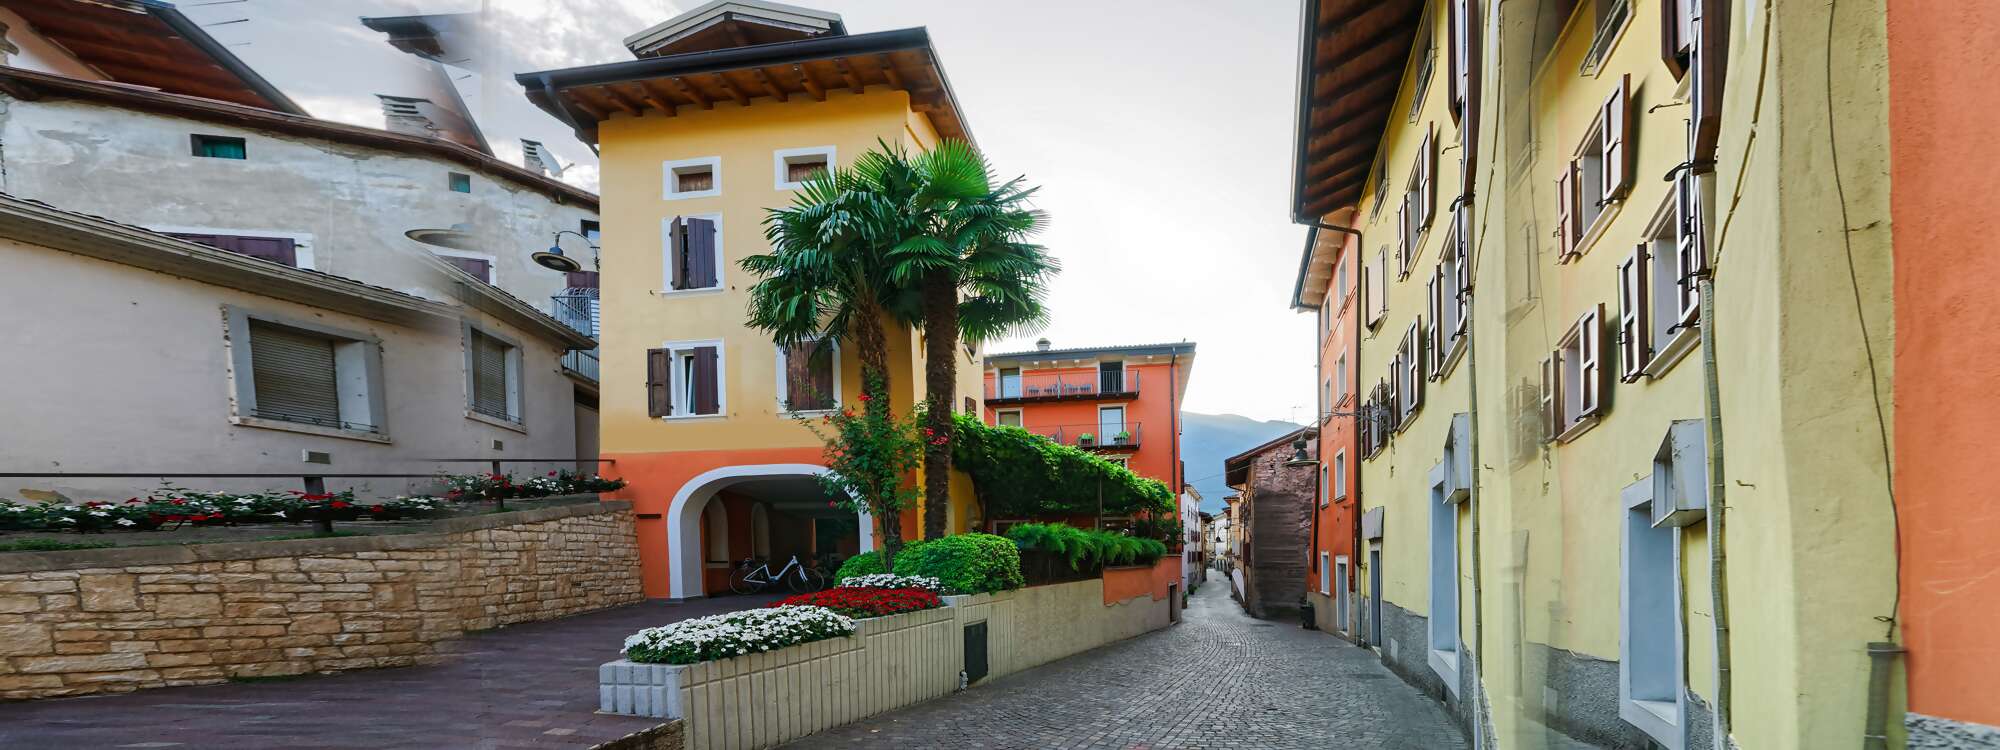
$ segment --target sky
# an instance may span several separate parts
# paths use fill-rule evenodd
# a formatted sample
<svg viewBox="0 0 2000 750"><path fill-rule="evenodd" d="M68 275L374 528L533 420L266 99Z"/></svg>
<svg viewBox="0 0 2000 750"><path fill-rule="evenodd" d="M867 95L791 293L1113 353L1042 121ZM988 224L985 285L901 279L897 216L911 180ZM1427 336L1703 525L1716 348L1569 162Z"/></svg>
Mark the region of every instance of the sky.
<svg viewBox="0 0 2000 750"><path fill-rule="evenodd" d="M1027 349L1043 335L1060 347L1193 341L1198 352L1184 408L1191 411L1303 422L1314 412L1313 317L1288 307L1306 229L1290 223L1288 209L1299 8L1296 0L1016 0L993 2L890 0L792 0L841 14L850 33L926 26L979 146L1003 178L1021 175L1042 188L1035 203L1052 218L1041 240L1064 265L1048 299L1053 321L1045 329L988 344L988 351ZM621 39L700 3L630 0L185 0L179 7L316 116L377 127L383 122L373 93L393 93L416 73L415 61L357 22L359 17L486 10L498 20L491 73L460 82L501 158L518 160L520 136L541 140L571 167L564 179L595 190L596 161L565 128L529 105L507 73L631 59Z"/></svg>

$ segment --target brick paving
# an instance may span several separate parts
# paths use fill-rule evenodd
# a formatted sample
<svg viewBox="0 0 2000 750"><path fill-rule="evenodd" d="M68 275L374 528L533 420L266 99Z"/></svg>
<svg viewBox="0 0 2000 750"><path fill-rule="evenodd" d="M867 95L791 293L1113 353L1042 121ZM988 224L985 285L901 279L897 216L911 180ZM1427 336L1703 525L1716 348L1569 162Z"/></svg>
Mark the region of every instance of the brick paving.
<svg viewBox="0 0 2000 750"><path fill-rule="evenodd" d="M761 604L778 597L765 595L756 597L721 597L677 604L651 602L557 620L520 625L474 634L457 641L448 662L437 666L388 669L196 687L154 689L119 695L0 704L0 748L198 748L202 750L236 748L325 749L587 747L655 725L654 719L597 715L597 665L617 657L623 638L641 628Z"/></svg>
<svg viewBox="0 0 2000 750"><path fill-rule="evenodd" d="M785 746L792 749L868 747L919 748L1195 748L1262 750L1354 748L1466 748L1464 737L1438 705L1393 675L1369 652L1294 623L1259 621L1246 616L1229 596L1226 582L1214 575L1193 597L1182 624L999 679L960 693L815 735Z"/></svg>

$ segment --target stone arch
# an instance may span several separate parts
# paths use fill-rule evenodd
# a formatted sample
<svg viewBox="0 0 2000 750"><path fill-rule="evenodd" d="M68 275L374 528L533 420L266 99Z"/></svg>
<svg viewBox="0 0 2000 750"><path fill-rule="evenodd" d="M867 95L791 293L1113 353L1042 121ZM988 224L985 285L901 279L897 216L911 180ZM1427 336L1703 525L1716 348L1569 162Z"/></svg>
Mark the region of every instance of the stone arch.
<svg viewBox="0 0 2000 750"><path fill-rule="evenodd" d="M670 565L670 598L677 600L703 597L704 551L701 538L702 512L718 491L749 480L792 477L817 477L831 472L826 467L810 464L761 464L718 467L688 480L674 495L667 514L667 530ZM860 549L864 551L874 549L871 517L863 510L857 514L858 520Z"/></svg>

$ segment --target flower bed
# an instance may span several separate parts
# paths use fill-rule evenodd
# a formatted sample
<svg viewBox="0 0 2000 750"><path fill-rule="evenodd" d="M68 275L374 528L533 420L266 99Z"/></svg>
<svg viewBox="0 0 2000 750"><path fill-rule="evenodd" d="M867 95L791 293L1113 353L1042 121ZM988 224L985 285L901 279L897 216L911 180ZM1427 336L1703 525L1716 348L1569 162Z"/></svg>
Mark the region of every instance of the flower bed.
<svg viewBox="0 0 2000 750"><path fill-rule="evenodd" d="M838 583L839 587L861 588L900 589L920 589L936 593L944 593L944 587L940 580L934 577L901 575L884 573L847 577Z"/></svg>
<svg viewBox="0 0 2000 750"><path fill-rule="evenodd" d="M853 619L822 607L793 605L750 610L703 617L639 631L626 639L623 652L628 661L645 664L690 664L773 650L789 646L851 635L857 629Z"/></svg>
<svg viewBox="0 0 2000 750"><path fill-rule="evenodd" d="M354 520L360 518L387 520L445 515L451 511L440 499L422 497L402 497L370 502L358 501L351 491L316 494L299 492L215 493L195 492L169 487L144 498L132 498L123 502L91 501L80 503L45 502L35 505L0 502L0 531L69 531L88 533L118 530L138 531L198 526L319 520Z"/></svg>
<svg viewBox="0 0 2000 750"><path fill-rule="evenodd" d="M444 499L457 502L485 501L490 502L512 499L528 499L559 495L599 493L613 491L627 486L622 479L607 479L594 474L587 474L566 470L549 471L546 475L518 481L510 474L484 474L448 475L443 478L448 487Z"/></svg>
<svg viewBox="0 0 2000 750"><path fill-rule="evenodd" d="M772 607L791 606L810 606L826 608L847 617L860 619L886 616L941 607L942 603L936 591L919 588L893 588L844 586L832 589L797 595L766 606Z"/></svg>

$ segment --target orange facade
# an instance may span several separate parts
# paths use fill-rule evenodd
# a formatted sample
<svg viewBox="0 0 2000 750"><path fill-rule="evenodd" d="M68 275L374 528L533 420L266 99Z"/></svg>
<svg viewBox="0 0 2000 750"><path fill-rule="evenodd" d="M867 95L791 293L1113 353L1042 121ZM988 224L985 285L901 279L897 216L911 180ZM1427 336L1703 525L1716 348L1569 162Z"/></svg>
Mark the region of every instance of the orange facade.
<svg viewBox="0 0 2000 750"><path fill-rule="evenodd" d="M1358 561L1355 549L1359 520L1359 459L1355 418L1348 416L1358 408L1357 370L1360 294L1355 293L1360 270L1353 262L1360 254L1353 235L1315 230L1308 242L1334 248L1326 286L1314 291L1320 298L1320 307L1308 310L1316 315L1319 427L1318 458L1322 468L1317 493L1318 508L1314 516L1307 590L1311 592L1353 590ZM1331 575L1340 568L1335 564L1345 557L1347 580L1322 584L1321 555L1326 555L1326 571Z"/></svg>
<svg viewBox="0 0 2000 750"><path fill-rule="evenodd" d="M1908 708L1911 713L2000 727L2000 695L1992 677L2000 668L2000 640L1994 636L2000 605L2000 519L1992 500L1993 425L2000 424L2000 402L1993 389L2000 381L2000 307L1991 302L2000 282L2000 256L1991 245L2000 227L1994 196L2000 196L2000 143L1993 138L1990 112L1969 104L2000 98L2000 81L1990 74L1989 58L2000 45L2000 4L1888 1L1891 204L1894 253L1895 384L1895 486L1900 528L1900 618L1907 652Z"/></svg>

